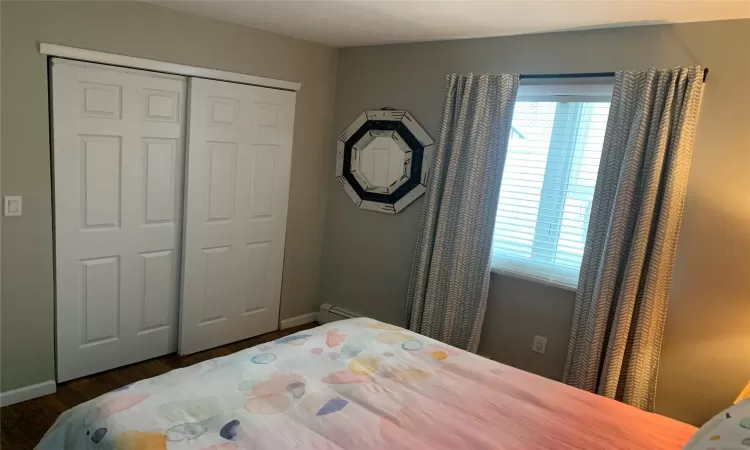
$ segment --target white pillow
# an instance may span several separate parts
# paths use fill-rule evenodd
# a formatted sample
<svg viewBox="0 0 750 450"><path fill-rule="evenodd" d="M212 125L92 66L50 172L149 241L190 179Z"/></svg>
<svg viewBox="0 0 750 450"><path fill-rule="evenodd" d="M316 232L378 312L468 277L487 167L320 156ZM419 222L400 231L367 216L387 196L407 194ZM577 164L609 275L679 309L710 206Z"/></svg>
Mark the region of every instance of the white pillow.
<svg viewBox="0 0 750 450"><path fill-rule="evenodd" d="M715 416L700 428L685 446L683 450L750 450L750 397L732 406Z"/></svg>

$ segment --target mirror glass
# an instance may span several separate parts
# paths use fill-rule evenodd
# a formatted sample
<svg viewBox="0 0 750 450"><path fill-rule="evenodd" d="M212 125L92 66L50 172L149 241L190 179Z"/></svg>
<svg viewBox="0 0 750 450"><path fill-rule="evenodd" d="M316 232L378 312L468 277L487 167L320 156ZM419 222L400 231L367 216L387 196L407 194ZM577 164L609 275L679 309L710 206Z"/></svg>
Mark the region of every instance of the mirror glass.
<svg viewBox="0 0 750 450"><path fill-rule="evenodd" d="M401 144L403 140L396 141L389 135L372 137L353 149L351 172L364 188L369 192L388 194L392 193L408 180L411 167L411 150L403 148Z"/></svg>

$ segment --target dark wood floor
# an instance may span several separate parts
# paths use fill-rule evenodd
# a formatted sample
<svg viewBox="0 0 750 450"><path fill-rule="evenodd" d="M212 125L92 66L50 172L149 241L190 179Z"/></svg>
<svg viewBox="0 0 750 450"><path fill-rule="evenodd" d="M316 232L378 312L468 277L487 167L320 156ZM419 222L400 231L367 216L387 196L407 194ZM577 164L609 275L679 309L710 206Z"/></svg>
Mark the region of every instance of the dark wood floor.
<svg viewBox="0 0 750 450"><path fill-rule="evenodd" d="M61 413L79 404L134 382L163 374L174 369L186 367L207 360L231 354L247 348L277 339L296 332L316 326L315 322L281 331L277 331L202 352L182 357L176 354L169 355L82 378L58 385L56 393L6 407L0 408L0 448L7 450L21 450L32 449L39 441L43 435Z"/></svg>

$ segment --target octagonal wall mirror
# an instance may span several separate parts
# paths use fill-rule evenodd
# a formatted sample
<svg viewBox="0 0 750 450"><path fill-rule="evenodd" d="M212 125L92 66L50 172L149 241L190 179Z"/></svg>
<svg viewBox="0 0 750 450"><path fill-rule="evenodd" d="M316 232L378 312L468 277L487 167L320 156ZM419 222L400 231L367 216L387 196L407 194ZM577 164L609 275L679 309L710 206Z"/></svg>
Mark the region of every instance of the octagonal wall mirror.
<svg viewBox="0 0 750 450"><path fill-rule="evenodd" d="M424 194L433 155L434 142L414 118L407 111L385 110L369 110L360 115L339 137L337 144L336 177L352 200L359 208L387 213L396 214Z"/></svg>

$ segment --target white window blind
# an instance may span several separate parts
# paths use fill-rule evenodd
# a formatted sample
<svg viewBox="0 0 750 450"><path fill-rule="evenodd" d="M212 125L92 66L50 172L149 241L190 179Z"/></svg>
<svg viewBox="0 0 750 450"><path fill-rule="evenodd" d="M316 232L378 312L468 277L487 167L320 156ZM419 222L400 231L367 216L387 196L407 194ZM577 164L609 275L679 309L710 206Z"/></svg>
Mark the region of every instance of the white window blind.
<svg viewBox="0 0 750 450"><path fill-rule="evenodd" d="M576 289L589 221L591 206L608 116L612 85L587 89L566 86L556 89L550 86L521 87L515 108L509 145L502 181L492 245L492 266L494 270L549 284Z"/></svg>

